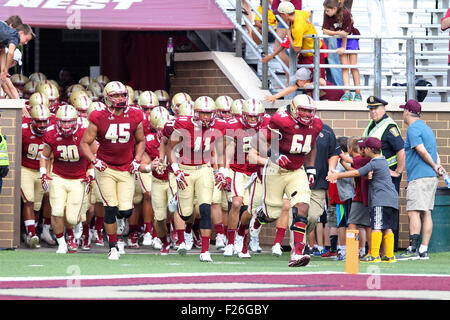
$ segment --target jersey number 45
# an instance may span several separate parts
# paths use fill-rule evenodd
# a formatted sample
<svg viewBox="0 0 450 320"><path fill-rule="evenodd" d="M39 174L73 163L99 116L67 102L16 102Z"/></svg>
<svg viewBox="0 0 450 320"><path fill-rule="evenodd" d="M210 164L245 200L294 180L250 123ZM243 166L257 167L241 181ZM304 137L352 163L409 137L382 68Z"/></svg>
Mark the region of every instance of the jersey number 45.
<svg viewBox="0 0 450 320"><path fill-rule="evenodd" d="M129 141L130 137L130 123L111 123L105 135L105 139L110 140L112 144L113 143L126 143Z"/></svg>

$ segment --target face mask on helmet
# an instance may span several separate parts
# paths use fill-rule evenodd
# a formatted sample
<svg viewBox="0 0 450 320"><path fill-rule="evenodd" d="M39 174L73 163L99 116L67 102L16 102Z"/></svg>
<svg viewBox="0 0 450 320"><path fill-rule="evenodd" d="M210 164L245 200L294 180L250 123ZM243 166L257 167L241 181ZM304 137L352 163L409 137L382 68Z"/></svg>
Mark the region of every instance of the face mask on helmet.
<svg viewBox="0 0 450 320"><path fill-rule="evenodd" d="M261 124L262 120L262 116L260 115L253 115L245 114L245 112L242 116L244 123L245 124L250 127L253 128L257 127Z"/></svg>
<svg viewBox="0 0 450 320"><path fill-rule="evenodd" d="M199 111L195 111L194 114L194 121L200 121L203 127L205 128L209 128L211 123L214 119L213 112L207 112Z"/></svg>
<svg viewBox="0 0 450 320"><path fill-rule="evenodd" d="M109 101L111 103L111 107L116 108L123 108L127 106L128 99L128 95L126 94L122 94L118 93L120 94L112 94L105 97L105 100Z"/></svg>
<svg viewBox="0 0 450 320"><path fill-rule="evenodd" d="M37 119L33 119L32 122L32 126L33 130L39 134L43 134L46 130L49 125L49 119L43 120Z"/></svg>
<svg viewBox="0 0 450 320"><path fill-rule="evenodd" d="M63 134L61 135L67 136L72 135L75 131L77 127L77 121L76 119L73 119L69 120L57 120L57 124L58 130Z"/></svg>
<svg viewBox="0 0 450 320"><path fill-rule="evenodd" d="M316 109L314 108L303 108L300 105L296 107L298 108L292 108L292 106L288 106L289 113L297 120L301 123L305 125L310 125L312 122L316 114Z"/></svg>

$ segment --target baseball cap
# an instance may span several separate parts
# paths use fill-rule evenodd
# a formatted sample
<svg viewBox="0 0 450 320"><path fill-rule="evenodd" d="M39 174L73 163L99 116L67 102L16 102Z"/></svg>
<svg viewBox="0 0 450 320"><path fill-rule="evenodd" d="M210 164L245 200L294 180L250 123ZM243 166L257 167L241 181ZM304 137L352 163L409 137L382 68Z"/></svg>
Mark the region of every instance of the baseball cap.
<svg viewBox="0 0 450 320"><path fill-rule="evenodd" d="M405 105L400 105L399 107L403 109L405 109L412 113L416 114L420 114L421 112L421 104L417 101L413 99L411 99L407 101Z"/></svg>
<svg viewBox="0 0 450 320"><path fill-rule="evenodd" d="M15 49L13 57L13 61L14 59L20 67L22 64L22 54L20 50L19 49ZM6 54L8 54L8 48L6 48L5 51Z"/></svg>
<svg viewBox="0 0 450 320"><path fill-rule="evenodd" d="M369 96L367 100L367 108L375 108L380 106L384 106L388 104L389 103L384 100L375 96Z"/></svg>
<svg viewBox="0 0 450 320"><path fill-rule="evenodd" d="M278 10L279 13L291 14L295 12L295 8L293 4L292 3L288 1L283 1L285 2L280 3L277 10Z"/></svg>
<svg viewBox="0 0 450 320"><path fill-rule="evenodd" d="M379 150L380 150L382 146L381 141L377 138L373 137L369 137L364 140L357 141L360 148L365 148L365 147L374 149Z"/></svg>
<svg viewBox="0 0 450 320"><path fill-rule="evenodd" d="M312 74L310 70L304 67L302 67L298 69L294 75L294 77L293 77L295 81L300 80L307 80L311 79Z"/></svg>

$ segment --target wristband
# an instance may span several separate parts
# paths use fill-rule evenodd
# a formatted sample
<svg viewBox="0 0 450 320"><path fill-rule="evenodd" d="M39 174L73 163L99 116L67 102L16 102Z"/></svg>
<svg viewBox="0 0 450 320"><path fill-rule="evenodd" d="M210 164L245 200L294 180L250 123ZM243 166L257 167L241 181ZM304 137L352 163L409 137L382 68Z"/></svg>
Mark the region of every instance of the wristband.
<svg viewBox="0 0 450 320"><path fill-rule="evenodd" d="M40 167L40 172L41 178L42 176L47 174L47 169L44 167Z"/></svg>
<svg viewBox="0 0 450 320"><path fill-rule="evenodd" d="M171 167L174 173L178 172L176 171L180 171L180 169L178 163L173 163L172 162Z"/></svg>

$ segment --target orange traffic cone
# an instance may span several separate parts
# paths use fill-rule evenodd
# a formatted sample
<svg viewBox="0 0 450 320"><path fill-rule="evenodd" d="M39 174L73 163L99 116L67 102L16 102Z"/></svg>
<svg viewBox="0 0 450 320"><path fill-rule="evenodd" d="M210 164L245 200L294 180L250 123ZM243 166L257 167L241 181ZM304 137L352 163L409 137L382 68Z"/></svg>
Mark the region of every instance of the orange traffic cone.
<svg viewBox="0 0 450 320"><path fill-rule="evenodd" d="M357 274L359 271L359 230L346 230L346 249L345 272L352 274Z"/></svg>

